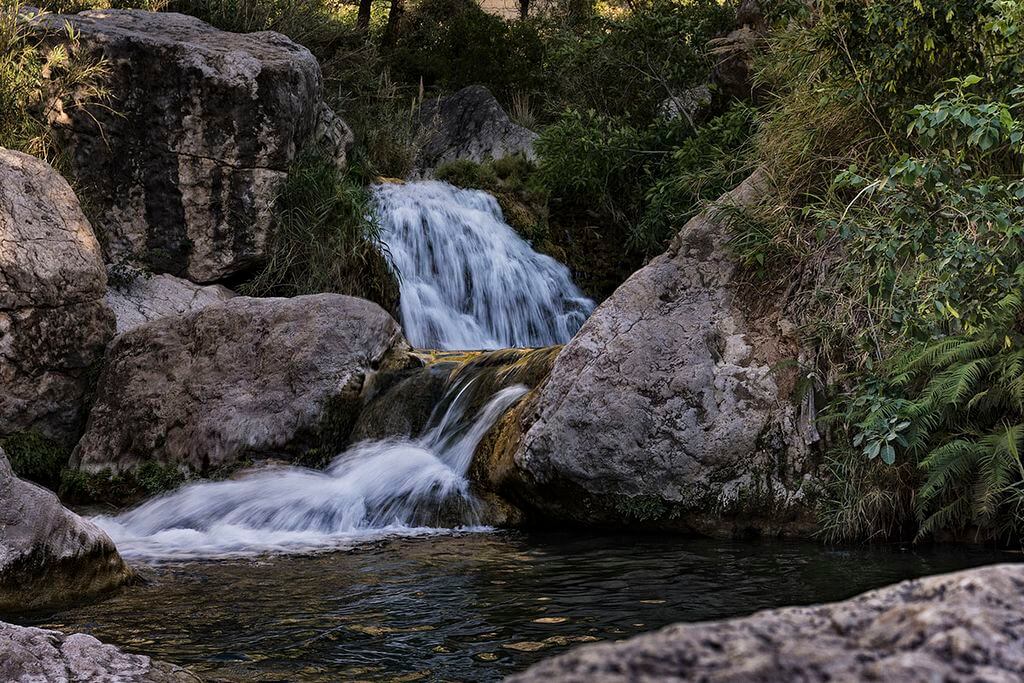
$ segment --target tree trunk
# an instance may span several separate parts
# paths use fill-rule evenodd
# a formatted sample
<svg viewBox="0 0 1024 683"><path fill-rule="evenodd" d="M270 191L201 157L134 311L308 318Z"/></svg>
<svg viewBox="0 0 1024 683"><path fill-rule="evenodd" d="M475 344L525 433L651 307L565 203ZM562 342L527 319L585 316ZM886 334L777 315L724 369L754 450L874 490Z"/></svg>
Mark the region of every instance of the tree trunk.
<svg viewBox="0 0 1024 683"><path fill-rule="evenodd" d="M357 28L364 31L369 29L371 14L371 0L360 0L357 18Z"/></svg>
<svg viewBox="0 0 1024 683"><path fill-rule="evenodd" d="M405 10L405 0L391 0L391 2L386 29L383 39L384 46L392 46L397 39L398 27Z"/></svg>
<svg viewBox="0 0 1024 683"><path fill-rule="evenodd" d="M519 0L520 10L520 17L523 21L528 18L529 6L530 0Z"/></svg>

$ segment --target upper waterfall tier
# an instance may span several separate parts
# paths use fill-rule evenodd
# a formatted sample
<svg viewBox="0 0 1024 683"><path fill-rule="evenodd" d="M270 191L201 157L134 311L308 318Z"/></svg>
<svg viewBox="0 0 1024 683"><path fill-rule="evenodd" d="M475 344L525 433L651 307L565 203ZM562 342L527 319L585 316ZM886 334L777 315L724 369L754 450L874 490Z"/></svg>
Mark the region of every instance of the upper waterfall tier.
<svg viewBox="0 0 1024 683"><path fill-rule="evenodd" d="M486 192L459 189L446 183L429 181L412 183L379 185L374 188L375 203L384 241L401 279L401 319L407 338L417 347L445 349L482 349L549 346L569 341L595 306L572 281L568 268L548 256L537 253L505 223L497 200Z"/></svg>

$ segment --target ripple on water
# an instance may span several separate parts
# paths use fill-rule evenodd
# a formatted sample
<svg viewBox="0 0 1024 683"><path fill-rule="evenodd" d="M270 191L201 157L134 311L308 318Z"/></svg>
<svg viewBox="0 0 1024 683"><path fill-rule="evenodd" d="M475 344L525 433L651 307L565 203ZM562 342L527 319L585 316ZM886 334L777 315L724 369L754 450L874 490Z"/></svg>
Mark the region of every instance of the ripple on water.
<svg viewBox="0 0 1024 683"><path fill-rule="evenodd" d="M896 580L1005 560L1008 556L962 548L925 550L875 549L834 551L812 544L747 544L651 537L593 537L577 534L488 533L387 540L333 553L163 564L145 569L149 583L127 589L101 603L19 621L70 631L84 631L129 649L193 667L206 676L239 681L280 680L312 681L363 680L495 680L581 643L625 637L674 622L724 618L775 606L837 600Z"/></svg>

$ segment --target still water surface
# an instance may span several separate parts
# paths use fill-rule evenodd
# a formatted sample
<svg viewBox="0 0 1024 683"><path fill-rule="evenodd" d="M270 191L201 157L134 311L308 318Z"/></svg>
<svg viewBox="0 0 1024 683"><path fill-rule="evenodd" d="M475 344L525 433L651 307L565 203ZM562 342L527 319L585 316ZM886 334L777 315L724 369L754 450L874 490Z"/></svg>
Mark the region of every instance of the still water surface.
<svg viewBox="0 0 1024 683"><path fill-rule="evenodd" d="M238 681L285 681L414 680L494 681L580 643L621 638L676 622L733 617L769 607L839 600L902 579L1002 561L1018 561L1019 556L965 548L916 549L902 548L835 550L812 544L740 543L672 538L509 533L501 532L395 539L325 554L162 564L143 569L149 583L129 588L100 603L16 621L71 631L83 631L125 648L184 665L211 679Z"/></svg>

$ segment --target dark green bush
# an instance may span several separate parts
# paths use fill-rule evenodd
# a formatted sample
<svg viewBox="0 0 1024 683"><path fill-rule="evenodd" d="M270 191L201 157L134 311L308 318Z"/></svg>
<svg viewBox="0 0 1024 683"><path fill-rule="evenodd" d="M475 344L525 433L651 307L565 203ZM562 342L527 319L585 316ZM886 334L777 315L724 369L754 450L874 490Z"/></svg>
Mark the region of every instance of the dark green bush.
<svg viewBox="0 0 1024 683"><path fill-rule="evenodd" d="M0 447L7 455L13 470L19 476L55 491L59 488L62 470L66 467L70 457L70 450L65 446L34 431L29 431L0 438Z"/></svg>
<svg viewBox="0 0 1024 683"><path fill-rule="evenodd" d="M454 90L473 84L483 84L503 102L508 103L515 92L536 92L544 86L542 67L544 59L544 44L532 22L509 22L484 12L475 0L423 0L401 18L394 43L387 57L393 75L397 80L412 83L423 82L425 86Z"/></svg>
<svg viewBox="0 0 1024 683"><path fill-rule="evenodd" d="M355 171L340 172L331 160L312 150L302 154L289 171L288 180L276 203L276 224L266 264L253 278L240 288L245 294L256 296L289 296L325 292L343 293L368 299L391 311L397 308L397 283L385 256L379 237L379 228L372 218L369 193Z"/></svg>

